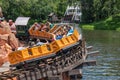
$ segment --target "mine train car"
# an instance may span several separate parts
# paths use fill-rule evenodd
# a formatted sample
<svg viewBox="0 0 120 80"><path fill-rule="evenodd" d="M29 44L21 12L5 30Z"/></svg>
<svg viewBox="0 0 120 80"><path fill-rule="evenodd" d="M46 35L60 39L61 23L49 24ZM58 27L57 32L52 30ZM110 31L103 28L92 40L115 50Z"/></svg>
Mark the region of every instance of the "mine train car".
<svg viewBox="0 0 120 80"><path fill-rule="evenodd" d="M41 27L44 27L40 25L38 23L34 23L29 29L28 31L29 33L29 37L33 39L39 39L37 38L41 39L45 39L49 40L53 38L53 35L51 33L52 30L56 29L56 26L52 26L54 27L48 31L45 31L41 30ZM36 28L36 24L38 24L38 25L39 28L35 29Z"/></svg>
<svg viewBox="0 0 120 80"><path fill-rule="evenodd" d="M28 22L30 18L31 17L18 17L15 22L16 28L16 33L17 31L16 37L20 39L23 39L24 40L29 38L29 34L28 29L30 28L30 24L29 26Z"/></svg>
<svg viewBox="0 0 120 80"><path fill-rule="evenodd" d="M72 47L79 44L80 40L81 42L80 35L76 29L72 32L74 33L69 36L64 37L58 40L56 40L50 43L39 46L35 46L31 48L27 48L22 50L18 50L13 52L8 55L9 61L12 67L15 67L20 66L24 67L25 63L26 64L36 63L47 58L51 58L50 57L52 58L58 56L56 55L61 55L61 51L60 53L61 49L63 51L67 50L67 51Z"/></svg>

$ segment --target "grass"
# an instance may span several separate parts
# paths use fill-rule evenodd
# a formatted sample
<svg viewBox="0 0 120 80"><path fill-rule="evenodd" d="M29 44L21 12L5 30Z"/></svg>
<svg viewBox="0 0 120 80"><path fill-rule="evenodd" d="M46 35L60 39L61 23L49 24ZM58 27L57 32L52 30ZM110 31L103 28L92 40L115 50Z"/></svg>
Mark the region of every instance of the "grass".
<svg viewBox="0 0 120 80"><path fill-rule="evenodd" d="M92 25L83 25L82 27L83 29L94 30L94 26Z"/></svg>
<svg viewBox="0 0 120 80"><path fill-rule="evenodd" d="M120 31L120 27L116 29L116 31Z"/></svg>
<svg viewBox="0 0 120 80"><path fill-rule="evenodd" d="M111 16L110 17L104 20L98 22L94 22L89 24L81 24L81 26L83 29L94 30L115 30L120 31L120 14L115 15Z"/></svg>

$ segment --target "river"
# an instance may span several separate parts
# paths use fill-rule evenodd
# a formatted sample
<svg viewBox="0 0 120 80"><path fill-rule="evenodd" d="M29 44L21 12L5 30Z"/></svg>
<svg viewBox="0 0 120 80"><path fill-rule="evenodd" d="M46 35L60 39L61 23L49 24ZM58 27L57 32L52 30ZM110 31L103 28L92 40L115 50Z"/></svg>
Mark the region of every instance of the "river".
<svg viewBox="0 0 120 80"><path fill-rule="evenodd" d="M93 46L93 50L99 50L100 52L100 54L95 58L90 58L92 59L96 59L97 63L97 65L95 66L84 67L82 73L83 71L83 78L80 80L120 80L120 32L115 31L99 30L93 30L95 31L87 30L82 30L83 37L85 37L88 46L91 45Z"/></svg>

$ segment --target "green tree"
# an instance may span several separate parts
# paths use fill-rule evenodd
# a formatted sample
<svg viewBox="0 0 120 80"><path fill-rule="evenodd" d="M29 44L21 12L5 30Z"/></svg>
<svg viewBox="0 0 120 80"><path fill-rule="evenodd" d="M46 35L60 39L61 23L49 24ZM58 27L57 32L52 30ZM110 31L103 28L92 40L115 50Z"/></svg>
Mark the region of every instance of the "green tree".
<svg viewBox="0 0 120 80"><path fill-rule="evenodd" d="M63 0L60 0L60 1L57 6L57 13L58 17L62 17L64 14L67 7L67 1Z"/></svg>
<svg viewBox="0 0 120 80"><path fill-rule="evenodd" d="M2 8L4 17L7 19L11 19L15 20L18 16L29 16L34 20L38 21L47 20L47 16L52 12L57 13L57 14L59 17L63 17L66 9L68 5L72 6L71 5L75 6L76 4L80 6L81 6L82 10L82 21L85 22L91 22L107 18L107 17L115 14L119 14L120 12L120 0L0 0L0 5Z"/></svg>
<svg viewBox="0 0 120 80"><path fill-rule="evenodd" d="M107 18L107 17L115 14L119 14L120 12L120 7L119 3L120 5L120 0L94 0L94 5L95 13L94 11L95 20L99 20Z"/></svg>
<svg viewBox="0 0 120 80"><path fill-rule="evenodd" d="M82 22L89 23L94 21L94 11L93 0L81 0L81 4L82 14Z"/></svg>

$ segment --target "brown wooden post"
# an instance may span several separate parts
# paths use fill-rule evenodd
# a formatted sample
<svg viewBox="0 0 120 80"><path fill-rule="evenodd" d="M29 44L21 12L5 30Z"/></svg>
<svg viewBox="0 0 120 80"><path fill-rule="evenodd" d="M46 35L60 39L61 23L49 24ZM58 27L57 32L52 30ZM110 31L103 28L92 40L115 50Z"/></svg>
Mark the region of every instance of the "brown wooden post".
<svg viewBox="0 0 120 80"><path fill-rule="evenodd" d="M49 80L46 78L40 78L42 79L37 79L40 80Z"/></svg>
<svg viewBox="0 0 120 80"><path fill-rule="evenodd" d="M62 80L70 80L70 76L69 76L68 72L63 72L61 76L62 76Z"/></svg>

